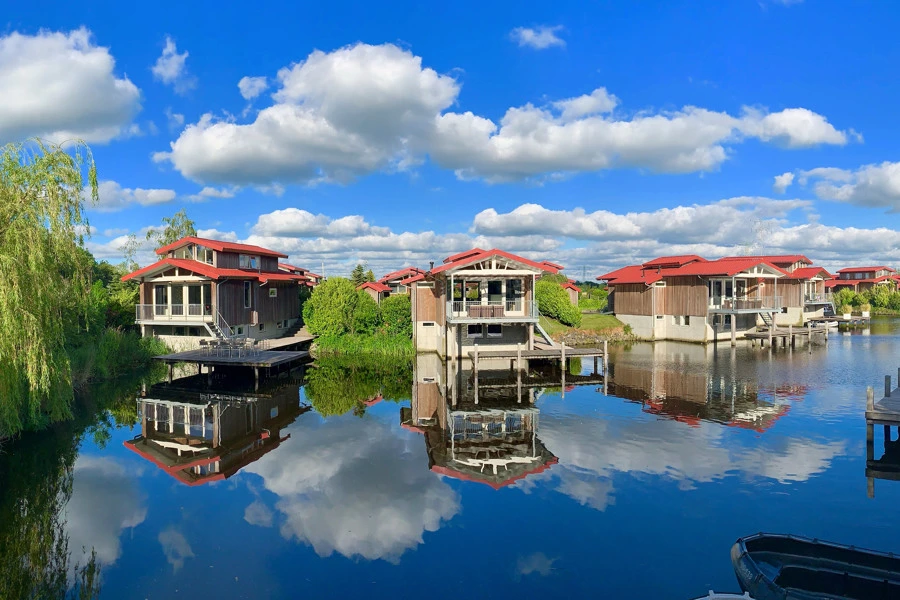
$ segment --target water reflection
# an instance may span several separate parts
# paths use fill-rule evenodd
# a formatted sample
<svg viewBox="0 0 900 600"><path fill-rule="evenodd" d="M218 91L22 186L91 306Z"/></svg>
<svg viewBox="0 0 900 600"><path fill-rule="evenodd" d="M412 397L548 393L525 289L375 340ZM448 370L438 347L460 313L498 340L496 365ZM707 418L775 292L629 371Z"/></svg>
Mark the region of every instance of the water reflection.
<svg viewBox="0 0 900 600"><path fill-rule="evenodd" d="M870 499L875 497L875 479L891 481L900 481L900 426L897 430L897 439L891 439L894 437L891 431L891 426L883 425L883 455L876 459L875 454L874 434L875 426L867 424L866 463L865 473L867 480L867 495Z"/></svg>
<svg viewBox="0 0 900 600"><path fill-rule="evenodd" d="M144 397L137 400L142 433L134 439L125 441L125 446L182 483L193 486L225 479L281 445L291 434L282 435L282 430L312 407L300 402L299 385L282 385L269 392L199 392L188 388L159 384L151 388Z"/></svg>

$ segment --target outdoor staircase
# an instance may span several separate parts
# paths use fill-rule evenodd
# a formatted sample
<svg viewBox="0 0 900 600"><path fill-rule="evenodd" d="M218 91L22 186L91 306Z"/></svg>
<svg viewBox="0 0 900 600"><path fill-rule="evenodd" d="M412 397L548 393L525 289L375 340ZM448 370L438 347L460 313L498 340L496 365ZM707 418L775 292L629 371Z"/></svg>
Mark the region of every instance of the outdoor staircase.
<svg viewBox="0 0 900 600"><path fill-rule="evenodd" d="M221 327L216 322L208 323L208 328L214 335L218 340L225 340L232 336L223 331Z"/></svg>
<svg viewBox="0 0 900 600"><path fill-rule="evenodd" d="M293 326L292 326L281 335L280 338L286 338L295 336L304 326L304 325L301 319L298 319Z"/></svg>
<svg viewBox="0 0 900 600"><path fill-rule="evenodd" d="M551 347L556 347L557 344L551 337L543 328L539 322L535 324L535 328Z"/></svg>
<svg viewBox="0 0 900 600"><path fill-rule="evenodd" d="M767 328L774 328L774 323L773 314L764 312L759 314Z"/></svg>

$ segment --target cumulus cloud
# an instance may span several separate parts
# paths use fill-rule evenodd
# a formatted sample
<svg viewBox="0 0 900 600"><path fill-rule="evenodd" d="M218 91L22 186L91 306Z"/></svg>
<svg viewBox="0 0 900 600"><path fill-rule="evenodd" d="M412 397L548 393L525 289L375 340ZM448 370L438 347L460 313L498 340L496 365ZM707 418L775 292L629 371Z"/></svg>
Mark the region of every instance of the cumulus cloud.
<svg viewBox="0 0 900 600"><path fill-rule="evenodd" d="M177 93L182 94L196 87L196 79L191 76L187 68L186 61L189 55L187 51L179 54L174 40L167 35L162 53L151 68L154 78L167 85L171 85Z"/></svg>
<svg viewBox="0 0 900 600"><path fill-rule="evenodd" d="M461 85L456 79L423 66L422 58L389 43L378 46L358 44L329 52L315 51L305 60L279 71L273 105L260 110L251 123L207 114L187 127L166 151L154 154L156 162L169 162L186 177L202 182L261 186L290 183L346 182L368 173L405 171L429 159L442 167L454 170L458 178L498 182L552 177L616 168L639 168L657 172L682 173L714 170L728 158L730 148L749 136L792 149L824 144L846 144L849 133L837 130L825 117L803 108L790 108L774 113L745 107L738 116L691 106L674 111L618 113L619 99L602 87L580 96L553 101L541 107L530 104L509 108L498 123L474 113L449 111L458 101Z"/></svg>
<svg viewBox="0 0 900 600"><path fill-rule="evenodd" d="M459 497L453 489L428 470L421 461L410 459L407 442L385 423L349 416L307 425L303 436L297 436L279 449L277 460L270 460L270 454L244 469L262 477L265 488L279 497L275 504L282 536L310 545L320 557L335 553L348 557L397 562L404 553L422 543L424 533L437 530L460 510ZM259 520L260 508L252 510L251 519Z"/></svg>
<svg viewBox="0 0 900 600"><path fill-rule="evenodd" d="M519 557L517 561L516 571L518 575L523 576L534 574L546 577L552 573L553 565L559 558L550 558L545 554L541 552L537 552L529 555Z"/></svg>
<svg viewBox="0 0 900 600"><path fill-rule="evenodd" d="M176 198L175 190L162 189L123 188L120 184L114 181L107 180L99 182L98 189L99 201L97 205L88 204L88 208L101 212L112 212L121 210L135 203L144 206L163 204L170 202ZM89 187L85 187L83 193L86 202L89 202L91 191Z"/></svg>
<svg viewBox="0 0 900 600"><path fill-rule="evenodd" d="M386 235L390 232L388 228L371 226L361 215L351 215L335 219L322 214L315 215L305 210L294 208L288 208L261 215L252 230L253 234L262 236L309 237L325 236L346 238L368 235Z"/></svg>
<svg viewBox="0 0 900 600"><path fill-rule="evenodd" d="M565 47L565 41L556 34L564 28L558 25L556 26L540 26L532 28L524 27L518 27L512 30L509 37L521 47L528 47L540 50L552 47Z"/></svg>
<svg viewBox="0 0 900 600"><path fill-rule="evenodd" d="M200 192L186 196L187 199L194 202L202 202L211 199L225 199L234 197L238 190L235 188L217 188L209 186L204 186Z"/></svg>
<svg viewBox="0 0 900 600"><path fill-rule="evenodd" d="M780 175L774 177L773 191L783 194L786 190L793 182L795 176L792 172L787 172Z"/></svg>
<svg viewBox="0 0 900 600"><path fill-rule="evenodd" d="M263 76L257 77L253 77L245 76L238 81L238 86L241 96L246 100L251 100L257 97L268 88L268 83L267 78Z"/></svg>
<svg viewBox="0 0 900 600"><path fill-rule="evenodd" d="M209 239L214 239L229 242L238 242L238 237L236 233L232 231L228 232L221 231L212 227L211 229L198 229L197 236Z"/></svg>
<svg viewBox="0 0 900 600"><path fill-rule="evenodd" d="M147 514L146 499L136 488L134 476L118 463L111 459L80 455L75 463L72 495L64 510L65 529L69 539L69 547L74 563L85 565L93 549L101 565L115 564L122 552L120 537L123 531L137 526L145 520Z"/></svg>
<svg viewBox="0 0 900 600"><path fill-rule="evenodd" d="M164 112L167 119L168 126L170 130L175 130L179 128L183 125L185 120L184 115L180 113L176 113L172 111L171 107L167 107Z"/></svg>
<svg viewBox="0 0 900 600"><path fill-rule="evenodd" d="M127 135L132 119L140 109L140 91L129 79L115 76L115 61L108 48L96 46L89 31L82 28L67 33L42 31L34 35L25 35L15 32L0 37L0 126L0 142L16 141L35 136L59 142L76 138L91 142L104 142L121 135Z"/></svg>
<svg viewBox="0 0 900 600"><path fill-rule="evenodd" d="M172 526L171 526L159 533L158 540L169 563L173 568L173 572L177 572L183 567L186 560L195 556L191 548L189 543L183 534Z"/></svg>
<svg viewBox="0 0 900 600"><path fill-rule="evenodd" d="M803 186L811 181L816 196L822 199L853 204L859 206L878 208L887 208L891 212L900 211L900 162L885 161L879 164L865 165L853 171L829 167L800 171L798 180Z"/></svg>

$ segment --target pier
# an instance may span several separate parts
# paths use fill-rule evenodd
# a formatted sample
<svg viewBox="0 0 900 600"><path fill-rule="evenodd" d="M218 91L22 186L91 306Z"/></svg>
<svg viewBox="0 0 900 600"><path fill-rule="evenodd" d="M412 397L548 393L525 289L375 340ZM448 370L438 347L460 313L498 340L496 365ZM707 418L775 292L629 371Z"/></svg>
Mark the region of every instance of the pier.
<svg viewBox="0 0 900 600"><path fill-rule="evenodd" d="M751 344L755 346L758 342L762 348L768 343L770 348L776 348L780 342L782 347L795 347L798 340L805 340L807 344L811 344L814 336L819 335L823 340L827 341L828 337L828 329L825 327L813 327L809 324L805 327L769 327L767 331L757 332L752 332L745 334L745 338L751 340Z"/></svg>
<svg viewBox="0 0 900 600"><path fill-rule="evenodd" d="M867 387L866 413L866 464L867 494L869 498L874 498L874 480L879 479L900 481L900 387L892 388L891 375L886 375L884 382L884 396L879 400L875 401L875 393L872 387ZM876 425L882 425L884 434L884 455L879 459L875 460L874 445L874 431ZM891 427L896 427L898 432L898 440L892 440ZM900 369L898 369L898 383L900 383Z"/></svg>

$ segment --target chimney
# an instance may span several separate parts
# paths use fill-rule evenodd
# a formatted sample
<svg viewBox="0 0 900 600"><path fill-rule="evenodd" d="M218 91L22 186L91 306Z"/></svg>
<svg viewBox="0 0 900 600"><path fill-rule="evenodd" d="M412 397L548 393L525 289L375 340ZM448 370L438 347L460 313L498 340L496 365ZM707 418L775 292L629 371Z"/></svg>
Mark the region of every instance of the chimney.
<svg viewBox="0 0 900 600"><path fill-rule="evenodd" d="M434 265L434 261L430 261L429 263L430 267L429 266L429 271L433 270Z"/></svg>

